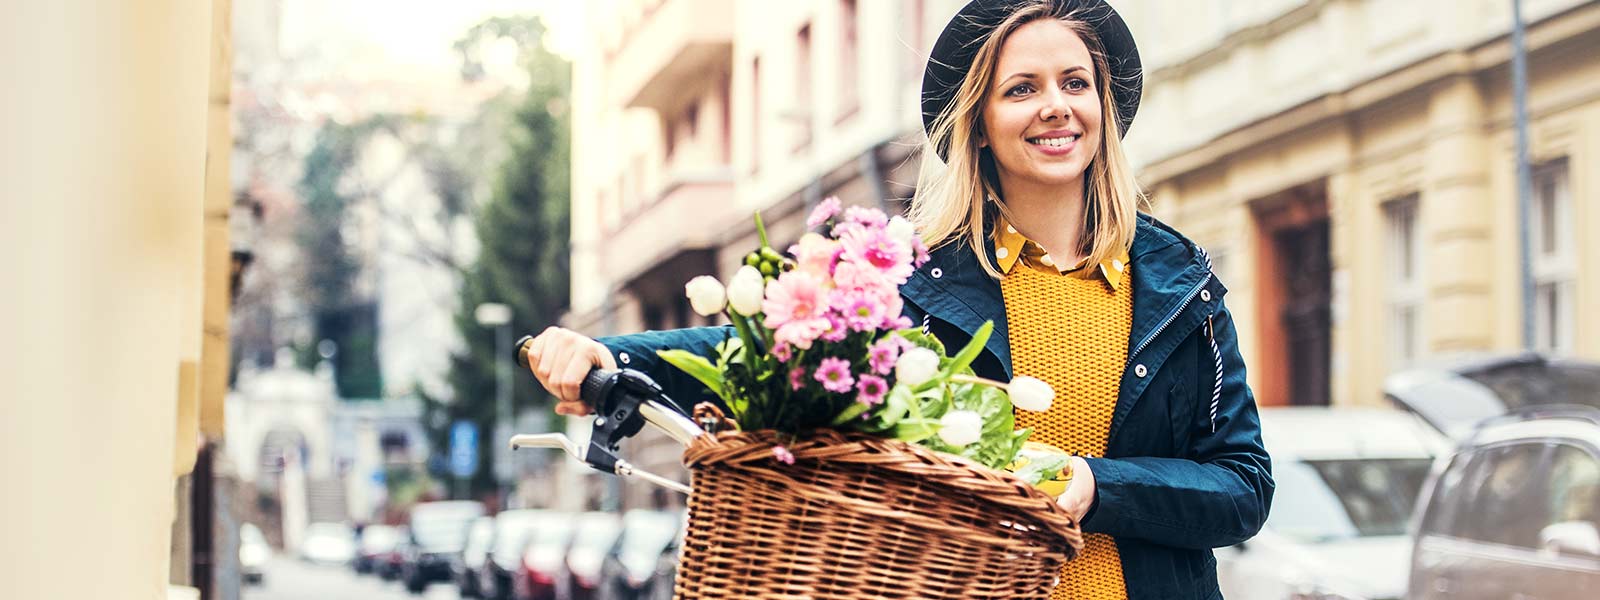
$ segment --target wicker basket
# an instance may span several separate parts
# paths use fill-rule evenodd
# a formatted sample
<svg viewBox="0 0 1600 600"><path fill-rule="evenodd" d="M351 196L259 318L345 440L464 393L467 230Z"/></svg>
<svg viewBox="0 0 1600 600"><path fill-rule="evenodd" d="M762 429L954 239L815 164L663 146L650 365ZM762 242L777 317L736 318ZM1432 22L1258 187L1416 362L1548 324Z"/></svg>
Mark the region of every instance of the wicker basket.
<svg viewBox="0 0 1600 600"><path fill-rule="evenodd" d="M772 450L779 438L771 431L717 433L700 437L687 448L683 457L693 476L688 525L674 590L679 600L724 599L754 600L1047 598L1061 568L1083 546L1079 526L1044 493L1008 475L911 444L864 435L824 431L785 445L795 457L794 465L777 463Z"/></svg>

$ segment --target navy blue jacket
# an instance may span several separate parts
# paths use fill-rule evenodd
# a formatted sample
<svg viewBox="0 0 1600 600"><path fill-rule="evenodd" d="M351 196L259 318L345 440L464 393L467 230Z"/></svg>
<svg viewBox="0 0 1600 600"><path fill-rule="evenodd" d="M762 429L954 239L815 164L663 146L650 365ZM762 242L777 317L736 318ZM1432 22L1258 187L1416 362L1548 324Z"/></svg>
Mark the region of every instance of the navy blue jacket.
<svg viewBox="0 0 1600 600"><path fill-rule="evenodd" d="M1083 521L1084 531L1111 535L1117 543L1130 599L1220 598L1212 548L1233 545L1255 535L1267 517L1274 485L1232 317L1222 302L1227 289L1215 278L1204 250L1150 216L1141 214L1130 258L1133 287L1133 326L1105 458L1087 458L1096 481L1097 500ZM942 246L901 288L906 314L953 349L963 347L982 323L993 320L996 329L972 367L981 376L1007 381L1012 377L1005 307L999 283L986 274L964 242ZM731 334L724 327L706 327L601 338L622 366L646 371L682 404L713 397L699 383L656 358L654 350L679 347L711 356L711 348ZM995 248L986 243L991 262Z"/></svg>

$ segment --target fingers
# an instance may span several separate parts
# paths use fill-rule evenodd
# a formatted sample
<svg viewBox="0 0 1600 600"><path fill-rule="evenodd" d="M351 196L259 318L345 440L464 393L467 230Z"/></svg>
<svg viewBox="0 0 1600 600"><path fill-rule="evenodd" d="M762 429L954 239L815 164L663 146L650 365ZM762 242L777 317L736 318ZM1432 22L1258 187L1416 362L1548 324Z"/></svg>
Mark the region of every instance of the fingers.
<svg viewBox="0 0 1600 600"><path fill-rule="evenodd" d="M594 341L594 346L599 359L598 365L602 368L610 370L616 370L618 366L615 359L612 354L611 350L602 344Z"/></svg>
<svg viewBox="0 0 1600 600"><path fill-rule="evenodd" d="M572 357L566 362L565 370L555 381L558 390L557 395L564 401L582 401L580 392L582 383L594 366L591 356L586 352L574 352Z"/></svg>

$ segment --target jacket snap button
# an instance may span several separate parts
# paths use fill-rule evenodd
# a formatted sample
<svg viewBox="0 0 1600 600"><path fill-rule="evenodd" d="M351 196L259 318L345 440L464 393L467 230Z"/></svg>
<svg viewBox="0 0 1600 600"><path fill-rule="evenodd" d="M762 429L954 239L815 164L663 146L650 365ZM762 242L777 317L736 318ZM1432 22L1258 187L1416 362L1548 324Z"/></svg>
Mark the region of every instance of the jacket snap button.
<svg viewBox="0 0 1600 600"><path fill-rule="evenodd" d="M1207 290L1202 290L1200 294L1202 301L1206 302L1210 302L1211 298L1211 293Z"/></svg>
<svg viewBox="0 0 1600 600"><path fill-rule="evenodd" d="M1142 364L1135 365L1135 375L1140 378L1144 377L1148 374L1148 370L1146 366Z"/></svg>
<svg viewBox="0 0 1600 600"><path fill-rule="evenodd" d="M931 276L936 279L941 278L942 276L942 269L935 266L930 272Z"/></svg>
<svg viewBox="0 0 1600 600"><path fill-rule="evenodd" d="M620 352L618 356L619 360L622 364L629 364L631 360L629 355L625 352Z"/></svg>

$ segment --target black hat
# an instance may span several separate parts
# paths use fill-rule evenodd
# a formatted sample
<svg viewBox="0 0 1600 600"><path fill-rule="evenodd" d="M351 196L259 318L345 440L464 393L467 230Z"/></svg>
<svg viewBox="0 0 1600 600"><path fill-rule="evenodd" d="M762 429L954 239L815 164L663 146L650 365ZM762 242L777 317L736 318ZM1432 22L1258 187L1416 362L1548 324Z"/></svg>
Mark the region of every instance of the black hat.
<svg viewBox="0 0 1600 600"><path fill-rule="evenodd" d="M925 131L931 138L935 121L952 101L985 38L1013 11L1041 0L971 0L949 21L933 47L922 82L922 114ZM1101 75L1102 80L1110 82L1120 118L1120 129L1124 134L1129 129L1139 106L1142 89L1142 66L1135 42L1123 19L1103 0L1045 0L1084 20L1096 31L1104 47L1110 73ZM946 148L937 148L941 158L945 158Z"/></svg>

